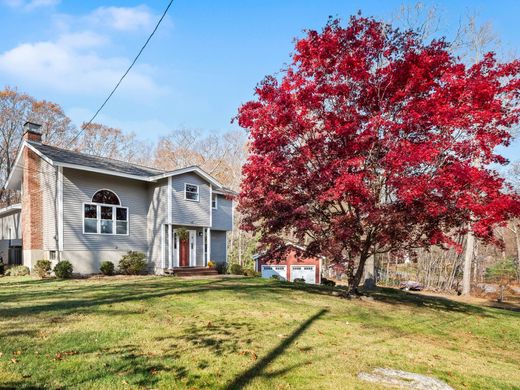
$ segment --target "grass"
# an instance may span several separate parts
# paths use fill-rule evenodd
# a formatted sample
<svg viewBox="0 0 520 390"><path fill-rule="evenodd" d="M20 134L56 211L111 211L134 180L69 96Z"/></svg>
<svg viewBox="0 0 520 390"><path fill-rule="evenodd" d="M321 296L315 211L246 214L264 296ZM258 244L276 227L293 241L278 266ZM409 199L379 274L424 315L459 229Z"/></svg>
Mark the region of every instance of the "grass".
<svg viewBox="0 0 520 390"><path fill-rule="evenodd" d="M434 376L457 388L488 389L492 388L517 389L520 384L520 313L459 303L441 298L421 296L388 289L377 290L372 296L373 300L346 300L328 295L328 289L296 286L272 280L252 279L219 279L181 280L170 277L111 278L62 281L7 277L0 281L0 388L89 388L93 389L166 388L203 389L207 388L300 389L375 388L357 379L357 373L379 367L392 368Z"/></svg>

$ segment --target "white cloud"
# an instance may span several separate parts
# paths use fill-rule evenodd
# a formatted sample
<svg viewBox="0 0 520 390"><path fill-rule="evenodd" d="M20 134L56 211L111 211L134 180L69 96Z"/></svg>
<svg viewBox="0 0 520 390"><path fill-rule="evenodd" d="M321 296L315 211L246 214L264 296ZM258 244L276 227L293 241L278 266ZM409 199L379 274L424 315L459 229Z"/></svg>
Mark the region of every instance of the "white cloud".
<svg viewBox="0 0 520 390"><path fill-rule="evenodd" d="M3 3L13 8L19 8L27 11L31 11L38 8L54 6L60 3L60 0L4 0Z"/></svg>
<svg viewBox="0 0 520 390"><path fill-rule="evenodd" d="M154 16L146 6L129 7L99 7L86 17L89 22L100 25L107 26L116 30L123 31L134 31L149 28L152 26L154 20Z"/></svg>
<svg viewBox="0 0 520 390"><path fill-rule="evenodd" d="M63 92L98 94L106 94L117 82L129 64L129 59L120 57L103 56L97 53L102 52L107 41L105 37L91 32L85 31L80 33L63 34L56 40L22 44L12 49L0 54L0 72L4 72L24 82L29 82ZM164 91L150 76L150 66L142 65L133 68L121 86L120 93L144 95L149 97L156 96Z"/></svg>

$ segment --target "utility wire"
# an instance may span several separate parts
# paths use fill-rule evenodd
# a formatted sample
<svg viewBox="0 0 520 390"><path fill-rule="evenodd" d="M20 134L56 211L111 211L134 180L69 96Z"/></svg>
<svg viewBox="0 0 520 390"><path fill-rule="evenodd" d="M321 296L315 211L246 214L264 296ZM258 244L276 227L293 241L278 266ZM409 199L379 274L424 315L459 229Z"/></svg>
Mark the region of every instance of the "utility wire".
<svg viewBox="0 0 520 390"><path fill-rule="evenodd" d="M110 99L129 72L135 64L142 53L154 35L167 13L173 2L173 0L170 0L162 15L158 21L155 27L149 36L128 68L112 90L108 96L99 108L91 118L80 130L70 142L73 143L86 128L91 125L93 121L104 107Z"/></svg>

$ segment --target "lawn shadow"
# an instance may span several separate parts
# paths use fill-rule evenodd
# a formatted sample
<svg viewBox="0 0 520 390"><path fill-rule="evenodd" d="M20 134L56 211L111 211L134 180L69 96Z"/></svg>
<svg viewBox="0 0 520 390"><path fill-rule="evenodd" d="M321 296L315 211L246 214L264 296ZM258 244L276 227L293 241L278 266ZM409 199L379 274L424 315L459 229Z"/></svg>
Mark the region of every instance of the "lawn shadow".
<svg viewBox="0 0 520 390"><path fill-rule="evenodd" d="M397 289L380 287L372 291L368 292L369 296L373 298L376 301L382 302L387 304L411 306L417 308L421 308L460 313L476 315L486 317L494 317L486 308L475 305L455 301L447 298L420 294L416 294L398 290Z"/></svg>
<svg viewBox="0 0 520 390"><path fill-rule="evenodd" d="M242 373L237 377L228 385L224 388L229 389L240 389L247 385L252 380L256 377L263 376L271 377L283 374L296 366L286 369L279 370L275 373L263 374L268 365L284 352L301 334L305 332L310 325L324 315L327 311L326 309L322 309L304 322L277 346L261 359L256 362L253 366Z"/></svg>

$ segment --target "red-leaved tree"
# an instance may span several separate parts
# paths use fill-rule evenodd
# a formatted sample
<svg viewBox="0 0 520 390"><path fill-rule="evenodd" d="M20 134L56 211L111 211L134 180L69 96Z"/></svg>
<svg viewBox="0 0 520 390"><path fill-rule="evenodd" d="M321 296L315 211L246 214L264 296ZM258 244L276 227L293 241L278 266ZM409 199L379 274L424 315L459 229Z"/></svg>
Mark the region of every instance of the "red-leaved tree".
<svg viewBox="0 0 520 390"><path fill-rule="evenodd" d="M450 53L448 43L439 39L425 45L413 31L402 32L374 19L356 16L343 28L338 20L329 21L321 33L309 30L305 37L296 42L293 60L280 78L267 76L256 89L257 99L244 104L237 115L238 123L250 133L250 155L244 168L239 207L244 216L244 229L261 232L263 248L277 249L283 247L282 236L288 233L306 245L306 255L323 254L334 262L346 264L350 288L355 289L362 277L365 261L374 254L457 244L450 238L471 226L476 236L487 242L494 242L493 227L520 212L519 198L505 191L504 181L490 168L490 164L505 164L506 160L495 152L496 146L509 144L510 137L508 130L519 122L520 62L499 63L490 52L476 65L468 68Z"/></svg>

